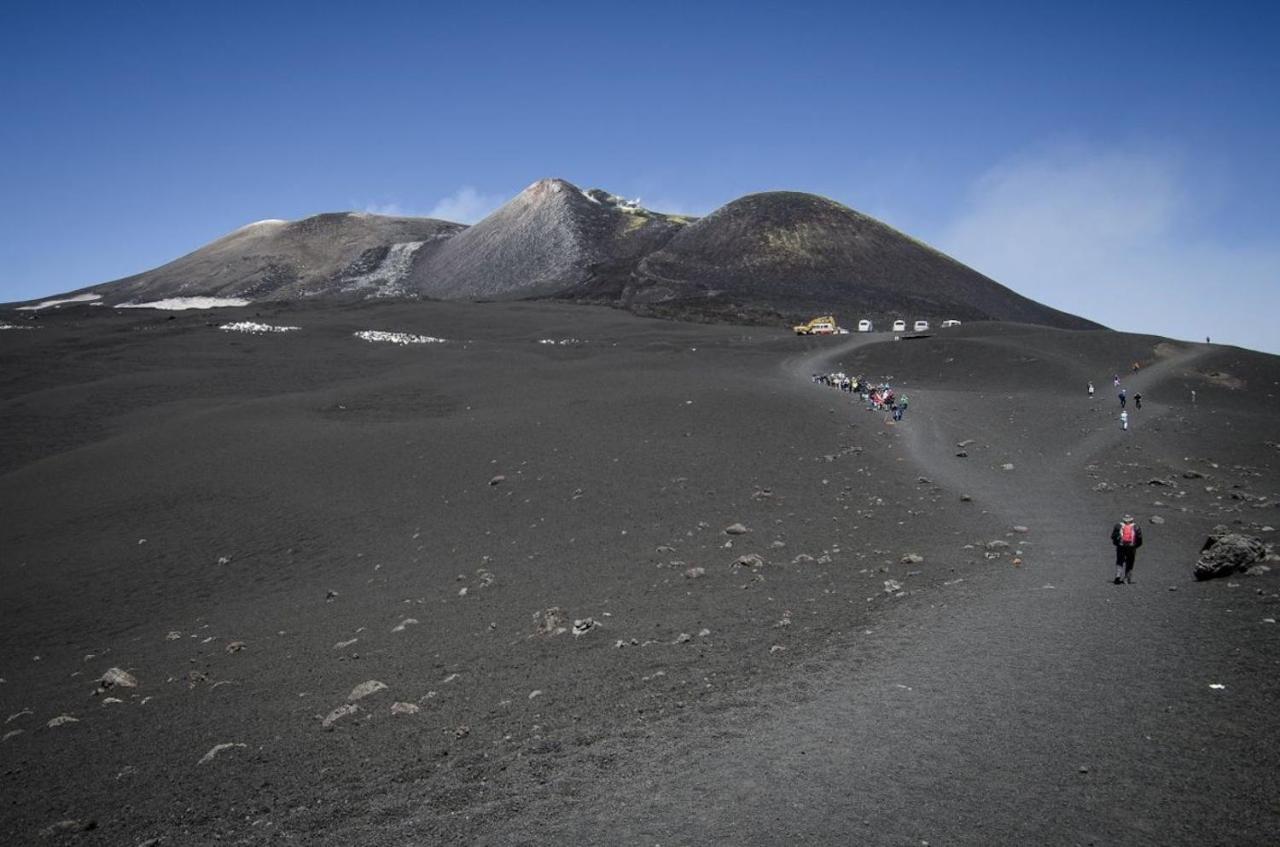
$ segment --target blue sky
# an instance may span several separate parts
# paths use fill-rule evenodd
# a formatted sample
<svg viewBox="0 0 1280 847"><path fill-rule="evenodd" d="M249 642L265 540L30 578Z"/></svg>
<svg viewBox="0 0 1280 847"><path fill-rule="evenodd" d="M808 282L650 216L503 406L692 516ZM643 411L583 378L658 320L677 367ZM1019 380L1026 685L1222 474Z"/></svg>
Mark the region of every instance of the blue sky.
<svg viewBox="0 0 1280 847"><path fill-rule="evenodd" d="M474 219L538 178L554 176L632 196L657 209L701 213L750 191L782 188L818 192L880 218L1034 298L1121 329L1224 341L1280 353L1272 323L1280 313L1280 74L1280 13L1273 4L792 3L466 4L382 3L351 4L35 4L9 6L0 42L0 300L26 299L112 279L163 263L250 221L353 208Z"/></svg>

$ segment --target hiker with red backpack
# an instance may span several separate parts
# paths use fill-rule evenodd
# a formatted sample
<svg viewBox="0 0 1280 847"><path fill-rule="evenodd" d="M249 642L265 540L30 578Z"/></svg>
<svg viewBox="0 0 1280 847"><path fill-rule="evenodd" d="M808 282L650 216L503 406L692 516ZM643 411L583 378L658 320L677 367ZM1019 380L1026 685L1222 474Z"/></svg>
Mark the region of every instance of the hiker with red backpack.
<svg viewBox="0 0 1280 847"><path fill-rule="evenodd" d="M1111 535L1111 540L1116 549L1116 574L1113 584L1132 583L1131 573L1134 565L1136 551L1143 543L1141 528L1137 526L1132 515L1125 514L1120 522L1114 525Z"/></svg>

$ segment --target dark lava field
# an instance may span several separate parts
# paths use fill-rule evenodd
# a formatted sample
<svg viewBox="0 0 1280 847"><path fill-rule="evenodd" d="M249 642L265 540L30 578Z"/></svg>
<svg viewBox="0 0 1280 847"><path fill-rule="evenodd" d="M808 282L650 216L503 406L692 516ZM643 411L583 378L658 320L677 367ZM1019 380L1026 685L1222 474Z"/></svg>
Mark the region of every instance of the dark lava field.
<svg viewBox="0 0 1280 847"><path fill-rule="evenodd" d="M610 845L1274 844L1280 828L1280 570L1270 547L1280 515L1280 358L1233 348L1111 332L981 322L897 342L887 333L802 339L781 328L679 323L571 303L368 302L341 306L291 303L178 313L73 306L1 317L0 350L0 838L5 844ZM1191 574L1205 538L1218 524L1262 540L1267 559L1227 578L1196 582ZM889 383L911 400L902 422L810 377L836 371ZM1111 526L1129 511L1145 532L1131 585L1113 585ZM1113 376L1143 401L1122 431ZM233 321L299 329L253 333L218 328Z"/></svg>

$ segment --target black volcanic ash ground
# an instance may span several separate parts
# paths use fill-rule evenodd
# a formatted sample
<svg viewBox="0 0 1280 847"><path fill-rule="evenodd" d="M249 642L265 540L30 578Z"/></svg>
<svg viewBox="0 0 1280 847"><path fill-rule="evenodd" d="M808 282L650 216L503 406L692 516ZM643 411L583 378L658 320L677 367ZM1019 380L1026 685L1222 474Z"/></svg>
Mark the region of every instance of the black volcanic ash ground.
<svg viewBox="0 0 1280 847"><path fill-rule="evenodd" d="M567 304L392 304L293 306L175 315L72 307L42 316L34 332L0 332L0 528L3 828L12 844L51 838L96 843L526 844L571 837L594 843L810 843L1009 842L1262 843L1276 828L1277 605L1275 573L1195 584L1190 574L1201 540L1219 522L1270 539L1276 503L1275 358L1138 336L987 325L916 341L793 338L774 329L684 325ZM818 369L891 377L913 400L900 426L807 379ZM1148 522L1134 587L1110 586L1109 524L1124 510ZM1145 409L1122 438L1105 378L1136 359ZM367 344L351 334L369 328L448 338L446 344ZM296 334L242 335L215 328L232 319L301 326ZM126 670L139 684L99 689L109 668Z"/></svg>

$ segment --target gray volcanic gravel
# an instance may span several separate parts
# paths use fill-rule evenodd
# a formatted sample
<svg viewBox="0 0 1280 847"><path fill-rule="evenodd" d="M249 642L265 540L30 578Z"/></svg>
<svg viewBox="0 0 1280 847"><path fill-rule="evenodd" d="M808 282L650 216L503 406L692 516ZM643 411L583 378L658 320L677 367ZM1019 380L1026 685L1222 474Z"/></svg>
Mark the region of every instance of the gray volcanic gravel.
<svg viewBox="0 0 1280 847"><path fill-rule="evenodd" d="M3 796L0 827L8 843L191 844L534 844L565 840L621 844L1267 843L1277 829L1280 571L1266 570L1197 584L1191 572L1206 534L1221 523L1271 543L1278 511L1275 357L1133 335L986 324L896 344L884 336L800 339L776 329L672 324L601 308L545 303L368 303L341 307L288 304L172 315L67 306L31 322L39 331L0 333L0 619ZM830 369L887 379L912 398L901 424L808 377ZM1125 510L1141 517L1146 535L1132 586L1111 586L1110 524ZM1116 370L1145 400L1122 433L1108 377ZM365 329L445 339L443 343L397 345L354 338ZM301 327L259 336L218 330L233 320Z"/></svg>

